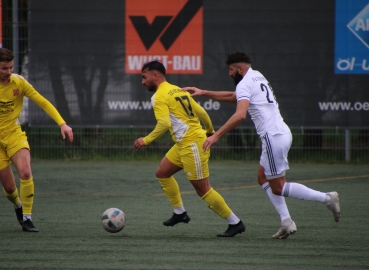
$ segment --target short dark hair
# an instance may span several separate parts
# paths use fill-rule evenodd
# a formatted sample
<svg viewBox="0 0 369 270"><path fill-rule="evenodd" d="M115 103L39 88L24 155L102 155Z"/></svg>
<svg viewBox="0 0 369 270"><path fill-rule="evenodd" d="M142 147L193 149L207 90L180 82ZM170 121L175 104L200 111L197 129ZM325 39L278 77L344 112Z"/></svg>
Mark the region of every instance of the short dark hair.
<svg viewBox="0 0 369 270"><path fill-rule="evenodd" d="M0 62L5 62L7 63L13 61L14 57L13 53L9 50L5 48L0 48Z"/></svg>
<svg viewBox="0 0 369 270"><path fill-rule="evenodd" d="M155 70L163 74L164 76L166 73L166 69L162 63L157 60L151 60L153 61L146 62L143 66L141 70L143 73L146 70Z"/></svg>
<svg viewBox="0 0 369 270"><path fill-rule="evenodd" d="M251 60L249 56L246 53L242 52L236 52L232 54L228 54L228 57L226 62L227 64L228 65L236 63L247 63L251 64Z"/></svg>

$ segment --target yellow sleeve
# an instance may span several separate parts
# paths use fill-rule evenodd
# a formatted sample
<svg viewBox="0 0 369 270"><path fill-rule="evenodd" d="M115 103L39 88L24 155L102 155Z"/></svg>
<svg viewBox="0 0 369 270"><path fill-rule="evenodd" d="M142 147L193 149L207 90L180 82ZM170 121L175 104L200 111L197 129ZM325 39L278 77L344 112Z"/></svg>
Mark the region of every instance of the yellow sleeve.
<svg viewBox="0 0 369 270"><path fill-rule="evenodd" d="M143 138L145 144L147 145L151 143L155 140L162 136L169 128L171 126L170 117L169 115L157 119L157 123L155 128L154 129L150 134Z"/></svg>
<svg viewBox="0 0 369 270"><path fill-rule="evenodd" d="M59 126L62 124L66 123L55 107L45 98L34 89L31 84L30 84L25 80L23 81L26 92L26 94L25 94L28 98L34 102L50 116Z"/></svg>
<svg viewBox="0 0 369 270"><path fill-rule="evenodd" d="M193 107L194 111L200 120L204 125L207 132L211 134L214 133L214 129L212 123L212 122L208 114L203 107L198 104L199 103L194 102L193 105Z"/></svg>

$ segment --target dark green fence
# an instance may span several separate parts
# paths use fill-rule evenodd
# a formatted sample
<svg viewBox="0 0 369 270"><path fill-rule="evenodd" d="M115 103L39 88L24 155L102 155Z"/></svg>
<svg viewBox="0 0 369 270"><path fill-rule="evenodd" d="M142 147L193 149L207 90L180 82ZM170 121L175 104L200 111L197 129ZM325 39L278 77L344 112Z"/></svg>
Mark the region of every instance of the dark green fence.
<svg viewBox="0 0 369 270"><path fill-rule="evenodd" d="M32 127L25 126L24 129L27 134L31 148L32 157L38 159L90 160L160 160L173 143L168 132L152 144L137 151L133 147L134 140L147 134L152 130L145 128L103 128L93 127L73 129L75 138L73 143L63 140L58 128ZM290 162L336 162L369 163L369 130L347 129L307 129L298 128L292 129L293 137L293 143L289 155ZM258 161L260 153L260 141L254 129L237 129L223 137L212 147L211 160L235 160Z"/></svg>

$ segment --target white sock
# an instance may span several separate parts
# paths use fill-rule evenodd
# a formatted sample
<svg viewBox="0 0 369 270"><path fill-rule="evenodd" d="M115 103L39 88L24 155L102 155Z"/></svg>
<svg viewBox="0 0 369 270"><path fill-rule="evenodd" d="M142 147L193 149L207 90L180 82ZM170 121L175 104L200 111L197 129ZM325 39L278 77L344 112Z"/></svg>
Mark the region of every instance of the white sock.
<svg viewBox="0 0 369 270"><path fill-rule="evenodd" d="M181 214L185 212L185 210L184 206L182 206L178 208L174 208L174 213L177 214Z"/></svg>
<svg viewBox="0 0 369 270"><path fill-rule="evenodd" d="M32 216L30 215L23 215L23 221L26 221L28 218L28 220L32 220Z"/></svg>
<svg viewBox="0 0 369 270"><path fill-rule="evenodd" d="M320 202L324 202L326 197L326 193L325 193L311 189L301 184L295 183L288 183L286 182L283 187L282 192L282 196L287 197L295 198L296 199L314 201Z"/></svg>
<svg viewBox="0 0 369 270"><path fill-rule="evenodd" d="M232 212L228 218L227 219L228 224L233 225L238 224L240 221L240 219Z"/></svg>
<svg viewBox="0 0 369 270"><path fill-rule="evenodd" d="M264 190L268 196L271 202L280 216L281 221L285 219L291 218L290 217L290 216L287 206L285 202L285 198L282 196L280 196L273 194L268 182L266 183L265 183L261 186Z"/></svg>

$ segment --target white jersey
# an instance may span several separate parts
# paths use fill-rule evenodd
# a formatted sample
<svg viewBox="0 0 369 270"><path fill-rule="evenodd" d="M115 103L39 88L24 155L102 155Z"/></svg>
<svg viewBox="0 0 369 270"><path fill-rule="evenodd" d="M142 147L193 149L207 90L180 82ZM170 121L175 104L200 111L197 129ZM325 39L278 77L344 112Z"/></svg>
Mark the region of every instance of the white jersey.
<svg viewBox="0 0 369 270"><path fill-rule="evenodd" d="M278 104L275 98L274 94L270 85L266 78L259 72L250 67L241 81L237 84L236 91L236 96L237 102L246 99L250 101L248 111L254 123L257 132L260 137L264 137L267 133L272 135L289 133L291 131L284 121L280 113Z"/></svg>

